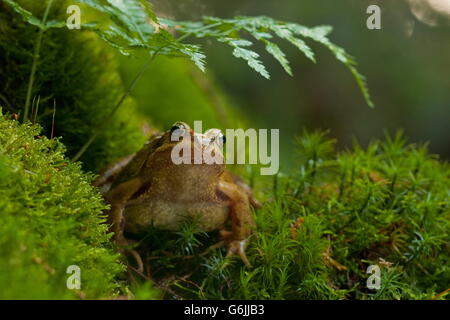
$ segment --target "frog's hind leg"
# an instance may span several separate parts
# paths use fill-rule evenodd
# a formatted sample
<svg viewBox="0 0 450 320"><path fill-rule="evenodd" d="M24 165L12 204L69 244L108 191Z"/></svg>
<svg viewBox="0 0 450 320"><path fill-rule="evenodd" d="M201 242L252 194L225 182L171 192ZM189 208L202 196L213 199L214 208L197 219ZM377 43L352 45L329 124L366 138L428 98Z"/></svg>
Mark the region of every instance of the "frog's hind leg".
<svg viewBox="0 0 450 320"><path fill-rule="evenodd" d="M249 185L244 182L242 178L233 173L229 171L225 171L222 176L223 180L228 182L232 182L239 186L247 195L250 203L255 209L261 208L262 204L254 197L252 190Z"/></svg>
<svg viewBox="0 0 450 320"><path fill-rule="evenodd" d="M247 194L236 188L234 184L222 180L219 185L220 190L230 199L230 216L232 231L230 232L222 232L222 237L227 244L228 249L227 256L231 256L238 255L247 267L251 266L249 261L246 256L245 251L246 242L248 238L253 232L255 228L255 224L250 206L250 200Z"/></svg>
<svg viewBox="0 0 450 320"><path fill-rule="evenodd" d="M253 208L258 209L262 207L262 204L255 198L253 193L251 189L246 183L241 180L237 181L236 180L236 184L242 188L247 195L248 197L248 199Z"/></svg>

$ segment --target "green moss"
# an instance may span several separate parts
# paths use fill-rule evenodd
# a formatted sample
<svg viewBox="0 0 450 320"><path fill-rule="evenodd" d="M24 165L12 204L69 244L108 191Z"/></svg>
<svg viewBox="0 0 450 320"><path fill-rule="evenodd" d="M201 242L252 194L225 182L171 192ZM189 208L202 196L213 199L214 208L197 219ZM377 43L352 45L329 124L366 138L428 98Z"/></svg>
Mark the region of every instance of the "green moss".
<svg viewBox="0 0 450 320"><path fill-rule="evenodd" d="M118 284L115 279L125 269L118 261L118 256L112 249L102 211L105 207L100 195L90 184L92 175L82 173L79 163L70 163L64 156L65 148L57 139L50 140L39 135L41 130L36 126L20 125L17 121L9 120L0 115L0 273L1 299L54 299L84 297L95 298L111 296L117 292ZM69 275L66 271L69 265L78 265L81 270L81 291L76 292L67 289L66 282Z"/></svg>
<svg viewBox="0 0 450 320"><path fill-rule="evenodd" d="M299 181L287 189L287 195L294 196L301 204L305 212L320 216L327 228L334 259L346 266L346 272L333 271L333 281L336 286L352 289L352 296L360 299L370 298L385 299L402 298L406 299L430 297L446 290L450 279L449 258L450 203L449 199L450 179L448 162L440 162L437 156L429 154L425 145L408 144L401 134L386 137L386 142L374 141L365 149L356 144L353 150L334 155L332 144L323 133L308 134L298 141L302 157L300 174L296 176ZM381 290L368 290L364 282L367 277L366 270L370 264L379 264L382 269ZM386 266L382 260L392 262L392 266Z"/></svg>
<svg viewBox="0 0 450 320"><path fill-rule="evenodd" d="M118 71L119 67L114 52L92 33L62 28L45 31L32 94L34 111L38 111L36 117L30 116L32 121L36 120L44 129L44 134L50 137L53 129L54 136L61 136L68 150L68 157L73 156L105 120L126 90ZM0 20L3 21L0 27L0 103L11 112L23 114L33 55L33 49L39 30L23 22L21 18L7 6L0 4ZM144 139L141 128L142 116L137 113L133 99L127 99L110 123L103 128L97 138L82 159L84 168L94 171L122 156L130 154L142 146ZM29 0L24 0L19 2L38 16L42 16L43 7ZM66 17L64 2L56 2L51 13L51 18ZM53 127L53 113L56 107L55 120Z"/></svg>
<svg viewBox="0 0 450 320"><path fill-rule="evenodd" d="M448 163L439 161L436 156L428 154L426 146L408 145L400 134L383 141L375 141L365 149L357 145L351 150L339 153L334 150L334 140L328 139L323 132L311 134L305 133L298 141L299 158L297 171L271 178L254 177L255 188L261 200L265 200L263 208L256 212L257 231L251 239L247 254L254 268L248 269L239 261L226 258L224 249L218 249L206 255L200 255L206 248L220 240L217 233L195 232L188 226L176 235L151 229L141 244L141 252L149 257L151 274L158 282L170 288L172 297L212 299L429 299L448 289L450 278L449 258L450 203L449 199L450 179ZM367 288L367 268L374 263L381 268L381 286L378 291Z"/></svg>

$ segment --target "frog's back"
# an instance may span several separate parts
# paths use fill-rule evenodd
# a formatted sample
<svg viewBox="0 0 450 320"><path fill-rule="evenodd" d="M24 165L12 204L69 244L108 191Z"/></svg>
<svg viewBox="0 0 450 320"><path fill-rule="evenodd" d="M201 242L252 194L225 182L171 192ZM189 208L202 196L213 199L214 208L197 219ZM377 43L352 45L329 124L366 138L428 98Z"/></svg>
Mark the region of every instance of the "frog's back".
<svg viewBox="0 0 450 320"><path fill-rule="evenodd" d="M145 163L148 157L161 145L162 141L161 136L157 136L145 144L141 150L137 152L129 162L123 169L119 174L113 183L111 187L112 188L122 183L130 180L134 178L139 175L141 169Z"/></svg>

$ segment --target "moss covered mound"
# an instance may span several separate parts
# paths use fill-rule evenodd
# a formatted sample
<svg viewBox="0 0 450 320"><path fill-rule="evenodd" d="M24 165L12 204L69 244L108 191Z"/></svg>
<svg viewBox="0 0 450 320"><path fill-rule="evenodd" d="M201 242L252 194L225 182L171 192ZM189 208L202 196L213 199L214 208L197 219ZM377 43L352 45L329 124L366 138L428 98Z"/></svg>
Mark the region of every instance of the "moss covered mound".
<svg viewBox="0 0 450 320"><path fill-rule="evenodd" d="M104 123L126 89L119 72L119 67L114 50L109 47L93 33L62 28L47 30L44 34L34 83L31 94L32 104L29 119L43 126L43 133L48 137L61 137L69 157L73 157L97 130L103 124L97 138L82 158L84 169L95 171L114 160L134 152L141 147L145 140L141 130L142 118L136 111L135 103L131 98L126 99L117 113L105 126ZM0 2L0 78L0 104L9 112L23 115L33 58L34 46L38 37L38 29L23 22L22 18L8 6ZM20 4L41 18L45 7L33 0L21 0ZM52 8L51 17L65 19L68 1L57 1Z"/></svg>
<svg viewBox="0 0 450 320"><path fill-rule="evenodd" d="M90 184L92 176L81 172L80 164L68 162L64 155L65 149L57 139L50 140L39 135L41 130L38 126L23 125L0 114L0 283L0 298L55 299L80 297L95 298L110 296L117 291L118 285L115 280L116 276L123 271L123 267L118 261L118 257L111 247L102 211L105 207L99 194ZM66 273L70 265L79 265L81 273L81 290L69 290L66 285L67 279L72 275Z"/></svg>

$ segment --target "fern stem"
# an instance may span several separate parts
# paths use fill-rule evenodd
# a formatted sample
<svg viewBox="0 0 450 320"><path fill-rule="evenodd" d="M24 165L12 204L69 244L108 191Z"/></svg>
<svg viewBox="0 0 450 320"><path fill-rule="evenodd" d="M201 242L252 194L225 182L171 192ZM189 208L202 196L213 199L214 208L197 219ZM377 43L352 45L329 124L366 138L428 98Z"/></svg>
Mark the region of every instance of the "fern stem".
<svg viewBox="0 0 450 320"><path fill-rule="evenodd" d="M157 55L165 46L161 47L153 53L136 75L128 88L121 98L115 106L104 120L100 126L99 125L90 138L82 147L77 153L71 160L73 162L78 161L84 153L95 140L100 133L103 128L108 124L115 114L127 97L129 96L133 89L151 63L156 57Z"/></svg>
<svg viewBox="0 0 450 320"><path fill-rule="evenodd" d="M24 109L24 115L23 120L24 122L28 120L28 116L31 99L32 90L34 83L38 60L40 55L40 51L42 43L43 34L45 30L43 27L39 31L38 37L36 42L35 49L33 56L33 61L29 81L28 85L26 101ZM43 17L42 24L45 25L47 21L48 15L51 7L53 3L53 0L49 0Z"/></svg>
<svg viewBox="0 0 450 320"><path fill-rule="evenodd" d="M128 97L146 70L159 53L162 50L170 44L166 44L158 48L150 57L136 75L128 88L121 98L105 119L100 126L97 127L97 128L89 139L81 148L77 153L71 160L73 162L78 161L81 157L95 140L100 133L103 128L108 124L127 97ZM187 33L175 39L178 43L193 34L191 33ZM199 29L199 31L202 30L212 28L222 23L215 23Z"/></svg>
<svg viewBox="0 0 450 320"><path fill-rule="evenodd" d="M202 27L195 31L197 32L202 31L213 28L214 27L218 26L222 24L222 22L215 22L217 23L207 25ZM183 35L177 38L176 41L179 42L192 35L194 33L190 32L188 32Z"/></svg>

